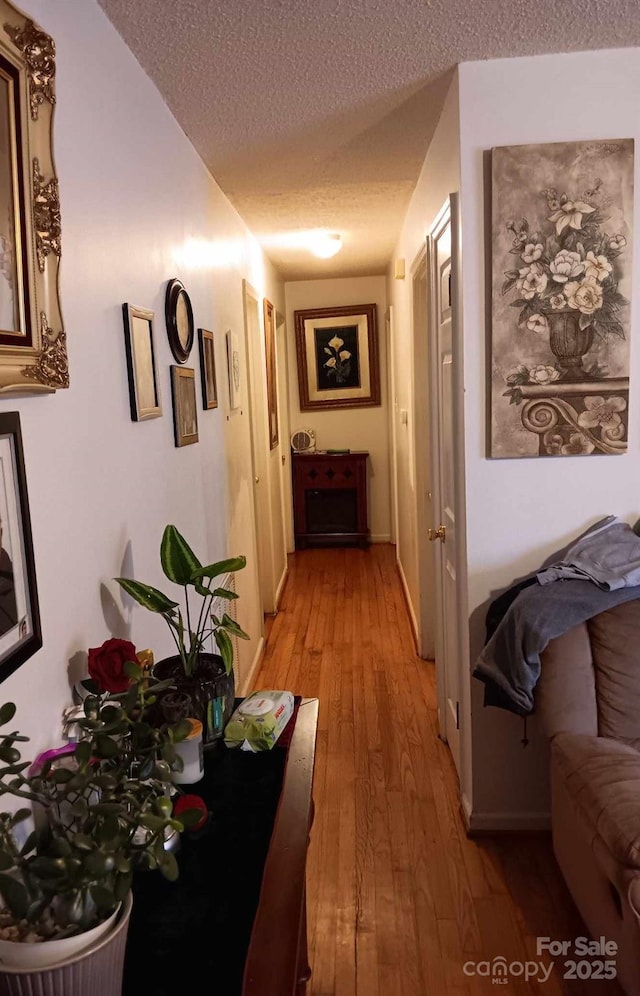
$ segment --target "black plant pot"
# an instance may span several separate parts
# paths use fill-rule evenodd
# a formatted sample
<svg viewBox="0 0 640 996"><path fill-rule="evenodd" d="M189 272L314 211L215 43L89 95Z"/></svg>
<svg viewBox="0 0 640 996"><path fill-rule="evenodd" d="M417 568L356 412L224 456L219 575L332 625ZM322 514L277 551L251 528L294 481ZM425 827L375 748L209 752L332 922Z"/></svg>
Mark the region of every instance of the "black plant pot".
<svg viewBox="0 0 640 996"><path fill-rule="evenodd" d="M153 667L153 676L158 680L173 679L177 692L187 694L191 701L189 715L202 722L204 747L215 745L222 737L225 727L233 712L235 693L235 680L233 671L227 676L222 656L210 653L200 653L195 673L189 677L185 675L181 659L178 655L157 661ZM159 699L159 711L167 713L163 708L163 699L166 695L170 699L166 704L168 708L172 705L171 698L175 693L170 690Z"/></svg>

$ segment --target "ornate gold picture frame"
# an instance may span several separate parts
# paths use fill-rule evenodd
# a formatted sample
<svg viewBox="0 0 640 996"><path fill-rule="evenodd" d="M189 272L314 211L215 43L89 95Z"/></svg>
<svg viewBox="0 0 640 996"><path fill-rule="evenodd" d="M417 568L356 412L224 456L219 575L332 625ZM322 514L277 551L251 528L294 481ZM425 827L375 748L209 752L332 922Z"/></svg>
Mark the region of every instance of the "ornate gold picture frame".
<svg viewBox="0 0 640 996"><path fill-rule="evenodd" d="M55 45L50 37L6 0L0 0L0 392L49 392L69 385L66 337L63 329L58 284L61 247L61 230L58 182L55 172L52 139L55 98Z"/></svg>

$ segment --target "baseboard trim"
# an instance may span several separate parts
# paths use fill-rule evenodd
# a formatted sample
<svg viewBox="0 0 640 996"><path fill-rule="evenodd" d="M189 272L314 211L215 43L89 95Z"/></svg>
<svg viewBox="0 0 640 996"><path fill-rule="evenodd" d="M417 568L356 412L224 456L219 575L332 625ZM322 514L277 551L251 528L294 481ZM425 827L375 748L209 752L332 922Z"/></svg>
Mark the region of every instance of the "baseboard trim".
<svg viewBox="0 0 640 996"><path fill-rule="evenodd" d="M261 662L264 653L265 647L264 637L262 635L259 640L255 656L246 679L235 693L240 697L246 695L251 688L253 680Z"/></svg>
<svg viewBox="0 0 640 996"><path fill-rule="evenodd" d="M391 538L389 533L384 534L375 534L371 535L370 540L373 543L391 543Z"/></svg>
<svg viewBox="0 0 640 996"><path fill-rule="evenodd" d="M410 597L406 579L400 559L396 556L396 568L400 577L403 595L409 618L416 654L418 654L418 627Z"/></svg>
<svg viewBox="0 0 640 996"><path fill-rule="evenodd" d="M469 831L472 809L471 803L465 792L461 792L460 808L466 831Z"/></svg>
<svg viewBox="0 0 640 996"><path fill-rule="evenodd" d="M461 803L462 813L468 837L506 833L536 833L549 831L551 827L550 813L528 812L500 812L478 813L470 810L469 803L464 794Z"/></svg>
<svg viewBox="0 0 640 996"><path fill-rule="evenodd" d="M278 611L280 600L288 579L289 573L287 564L284 570L277 588L275 596L275 602L276 612Z"/></svg>

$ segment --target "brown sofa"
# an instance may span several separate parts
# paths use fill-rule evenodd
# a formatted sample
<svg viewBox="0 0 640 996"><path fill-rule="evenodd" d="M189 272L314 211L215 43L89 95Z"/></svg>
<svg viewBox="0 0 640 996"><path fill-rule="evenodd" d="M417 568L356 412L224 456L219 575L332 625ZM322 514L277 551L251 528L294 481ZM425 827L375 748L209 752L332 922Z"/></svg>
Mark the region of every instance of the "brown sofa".
<svg viewBox="0 0 640 996"><path fill-rule="evenodd" d="M609 609L550 642L542 657L542 673L535 692L536 710L551 741L551 815L554 853L573 897L591 936L617 942L617 979L627 996L640 996L640 599Z"/></svg>

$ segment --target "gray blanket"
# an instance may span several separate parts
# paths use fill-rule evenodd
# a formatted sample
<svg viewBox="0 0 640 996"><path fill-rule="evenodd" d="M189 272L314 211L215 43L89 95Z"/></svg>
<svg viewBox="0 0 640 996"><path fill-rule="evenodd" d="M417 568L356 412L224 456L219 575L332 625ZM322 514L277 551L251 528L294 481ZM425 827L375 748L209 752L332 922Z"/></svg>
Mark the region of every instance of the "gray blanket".
<svg viewBox="0 0 640 996"><path fill-rule="evenodd" d="M640 585L604 590L589 580L570 579L542 585L537 583L520 591L482 651L473 668L473 675L485 683L485 705L494 705L524 716L531 713L534 707L534 690L540 674L540 655L551 639L558 636L595 615L624 602L640 598Z"/></svg>
<svg viewBox="0 0 640 996"><path fill-rule="evenodd" d="M640 539L626 522L610 514L592 526L567 547L549 564L537 574L538 583L545 584L568 578L580 578L590 580L606 590L640 585Z"/></svg>

